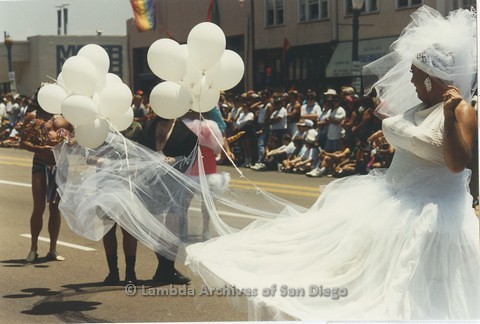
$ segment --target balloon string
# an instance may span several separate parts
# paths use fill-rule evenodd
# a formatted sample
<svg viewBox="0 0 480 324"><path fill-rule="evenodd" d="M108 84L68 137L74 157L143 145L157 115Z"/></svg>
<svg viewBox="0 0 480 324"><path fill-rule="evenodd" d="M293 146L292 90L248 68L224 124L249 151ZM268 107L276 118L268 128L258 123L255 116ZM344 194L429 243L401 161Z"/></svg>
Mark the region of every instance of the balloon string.
<svg viewBox="0 0 480 324"><path fill-rule="evenodd" d="M223 152L227 158L232 164L235 169L240 176L240 178L243 178L257 190L257 192L262 191L256 184L246 177L231 158L224 148L222 143L220 143L220 142L213 131L208 124L209 123L205 123L207 127L213 136L212 136L220 147ZM200 113L200 119L205 122L205 118ZM212 109L216 109L215 107Z"/></svg>
<svg viewBox="0 0 480 324"><path fill-rule="evenodd" d="M46 77L51 80L55 82L56 84L57 82L58 81L54 78L48 75Z"/></svg>
<svg viewBox="0 0 480 324"><path fill-rule="evenodd" d="M59 81L58 83L58 80L48 75L46 77L53 81L57 84L63 87L65 87L64 84L60 83Z"/></svg>
<svg viewBox="0 0 480 324"><path fill-rule="evenodd" d="M208 124L209 123L205 123L207 127L213 136L213 137L217 143L220 147L222 151L240 176L240 178L244 179L254 187L257 191L258 192L262 190L253 182L247 178L245 176L235 163L230 157L228 153L226 151L223 146L223 142L222 144L215 135L213 131ZM200 120L205 121L205 119L201 113L200 105L201 95L201 91L200 91L198 99L198 106L199 110L198 111ZM187 90L191 95L193 100L195 101L195 97L192 91L187 87L184 87L188 89ZM216 109L215 107L212 109Z"/></svg>
<svg viewBox="0 0 480 324"><path fill-rule="evenodd" d="M101 119L105 120L108 124L114 131L116 134L120 135L123 141L125 152L125 157L127 166L129 186L130 192L131 197L133 197L133 191L131 179L130 168L128 152L125 136L118 131L109 120L109 119L103 116L98 116L99 119Z"/></svg>

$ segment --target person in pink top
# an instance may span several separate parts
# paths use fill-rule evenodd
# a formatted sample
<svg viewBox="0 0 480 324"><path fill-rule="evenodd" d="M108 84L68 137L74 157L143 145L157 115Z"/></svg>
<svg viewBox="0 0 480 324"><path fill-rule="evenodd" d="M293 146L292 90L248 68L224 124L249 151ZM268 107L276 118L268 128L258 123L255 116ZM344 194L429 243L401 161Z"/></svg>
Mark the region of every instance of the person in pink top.
<svg viewBox="0 0 480 324"><path fill-rule="evenodd" d="M198 157L194 162L190 170L186 172L187 175L196 178L201 177L203 172L205 174L209 188L214 191L222 191L227 188L230 178L229 173L225 172L217 173L216 156L222 152L222 148L224 141L222 133L216 122L211 120L205 119L199 112L190 112L184 116L182 120L185 124L198 138L199 154L202 158L201 165ZM206 210L205 202L202 202L202 211L203 223L202 236L205 238L210 238L209 227L209 223L210 219Z"/></svg>

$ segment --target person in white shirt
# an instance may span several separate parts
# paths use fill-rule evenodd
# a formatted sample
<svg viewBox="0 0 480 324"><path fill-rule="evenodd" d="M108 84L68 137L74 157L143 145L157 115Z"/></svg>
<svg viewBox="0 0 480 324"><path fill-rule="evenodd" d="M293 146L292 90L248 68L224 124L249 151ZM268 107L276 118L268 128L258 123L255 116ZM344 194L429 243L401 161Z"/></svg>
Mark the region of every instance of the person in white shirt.
<svg viewBox="0 0 480 324"><path fill-rule="evenodd" d="M301 119L308 119L314 122L316 122L321 113L321 109L320 105L316 102L316 93L313 91L308 91L306 97L306 103L301 106L301 113L300 115Z"/></svg>
<svg viewBox="0 0 480 324"><path fill-rule="evenodd" d="M270 116L268 124L269 128L269 141L280 142L284 135L288 133L287 122L287 111L284 106L285 100L282 93L275 93L273 96L273 110ZM263 151L259 150L258 161L255 165L251 166L252 169L257 170L264 170L266 167L264 161L266 155L268 144Z"/></svg>
<svg viewBox="0 0 480 324"><path fill-rule="evenodd" d="M4 102L5 99L2 97L4 96L0 97L0 121L4 119L2 118L6 118L6 106Z"/></svg>
<svg viewBox="0 0 480 324"><path fill-rule="evenodd" d="M328 152L333 152L339 150L341 146L341 141L340 141L344 134L344 131L342 125L346 117L346 112L344 108L340 106L340 100L339 96L334 96L332 99L332 108L330 113L327 117L328 128L327 135L327 139L325 149Z"/></svg>
<svg viewBox="0 0 480 324"><path fill-rule="evenodd" d="M29 105L29 99L27 98L23 98L21 101L20 107L18 115L18 118L19 122L23 122L27 113L27 112Z"/></svg>
<svg viewBox="0 0 480 324"><path fill-rule="evenodd" d="M261 163L261 160L265 153L266 148L268 139L270 134L270 117L274 109L273 99L272 97L271 90L267 89L261 93L261 99L257 102L252 104L250 109L254 112L256 121L256 125L257 153L258 158L257 163ZM256 99L256 93L249 96L254 100Z"/></svg>
<svg viewBox="0 0 480 324"><path fill-rule="evenodd" d="M318 162L320 151L315 142L317 135L317 130L311 129L306 132L306 135L304 141L304 145L300 151L297 157L290 161L290 164L285 168L285 172L291 172L303 174L303 173L310 172L312 169Z"/></svg>
<svg viewBox="0 0 480 324"><path fill-rule="evenodd" d="M297 126L297 130L292 137L293 138L300 137L303 139L305 136L307 131L313 128L314 126L314 122L308 119L304 120L302 119L295 125Z"/></svg>
<svg viewBox="0 0 480 324"><path fill-rule="evenodd" d="M328 116L330 115L332 106L332 100L337 94L336 90L332 89L328 89L327 91L323 93L324 97L322 105L322 110L317 122L318 140L317 138L318 143L321 148L326 148L327 135L329 126L327 122Z"/></svg>
<svg viewBox="0 0 480 324"><path fill-rule="evenodd" d="M240 138L240 143L244 159L242 166L250 168L252 162L254 146L255 132L253 122L254 124L254 114L250 110L250 103L248 98L243 98L242 109L235 123L235 132L245 131L245 135Z"/></svg>
<svg viewBox="0 0 480 324"><path fill-rule="evenodd" d="M282 158L280 161L286 158L290 155L294 153L295 149L295 145L293 141L292 142L292 138L287 132L282 138L282 145L279 147L275 149L270 151L266 154L267 158L269 158L273 156L282 156Z"/></svg>
<svg viewBox="0 0 480 324"><path fill-rule="evenodd" d="M6 106L6 110L7 118L9 119L10 125L14 126L18 121L19 114L20 108L19 101L20 103L21 98L17 96L13 101L9 101Z"/></svg>
<svg viewBox="0 0 480 324"><path fill-rule="evenodd" d="M288 102L286 106L287 112L287 126L289 134L293 136L297 130L296 123L298 123L300 119L301 109L301 104L299 100L299 95L298 91L294 90L290 90L288 93Z"/></svg>
<svg viewBox="0 0 480 324"><path fill-rule="evenodd" d="M277 139L281 140L284 134L288 133L287 120L287 111L285 107L284 108L285 101L282 94L277 93L273 96L274 100L274 110L270 116L271 132Z"/></svg>

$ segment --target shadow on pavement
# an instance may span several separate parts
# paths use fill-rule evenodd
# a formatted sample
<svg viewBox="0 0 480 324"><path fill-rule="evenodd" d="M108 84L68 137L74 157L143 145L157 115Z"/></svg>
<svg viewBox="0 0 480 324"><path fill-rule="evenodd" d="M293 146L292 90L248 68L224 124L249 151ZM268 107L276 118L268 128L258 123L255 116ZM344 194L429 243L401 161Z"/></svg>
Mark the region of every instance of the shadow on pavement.
<svg viewBox="0 0 480 324"><path fill-rule="evenodd" d="M58 301L44 302L34 305L31 310L22 311L21 313L29 315L55 315L68 312L78 312L96 310L97 306L103 304L99 302L87 301L74 301Z"/></svg>
<svg viewBox="0 0 480 324"><path fill-rule="evenodd" d="M9 298L13 299L22 298L28 298L40 296L54 296L59 294L61 293L57 291L53 291L48 288L27 288L20 291L25 293L23 294L18 294L4 295L3 298Z"/></svg>
<svg viewBox="0 0 480 324"><path fill-rule="evenodd" d="M119 291L123 291L126 285L124 281L120 281L119 283L115 284L106 284L102 282L97 282L83 283L63 285L62 287L68 289L72 290L76 292L91 292L114 291L118 290ZM159 282L151 280L138 280L135 286L155 287L170 286L170 283ZM96 289L89 289L94 288Z"/></svg>
<svg viewBox="0 0 480 324"><path fill-rule="evenodd" d="M34 262L30 263L26 261L24 260L26 259L19 259L1 260L0 263L4 264L3 267L22 267L31 265L37 268L43 268L50 267L45 263L54 262L58 262L53 260L49 260L45 257L38 257Z"/></svg>

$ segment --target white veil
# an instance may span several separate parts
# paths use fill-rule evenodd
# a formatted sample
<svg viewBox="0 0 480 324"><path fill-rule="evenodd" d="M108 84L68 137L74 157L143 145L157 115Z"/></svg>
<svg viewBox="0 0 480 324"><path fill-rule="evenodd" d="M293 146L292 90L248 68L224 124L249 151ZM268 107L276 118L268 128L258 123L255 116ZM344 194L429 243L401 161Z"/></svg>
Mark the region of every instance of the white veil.
<svg viewBox="0 0 480 324"><path fill-rule="evenodd" d="M61 196L60 209L70 228L81 236L94 240L100 240L115 222L147 246L170 259L174 259L182 245L202 240L202 210L210 219L210 231L215 235L227 235L245 226L234 219L240 213L258 221L248 226L262 226L262 219L281 217L296 217L307 209L262 191L242 175L243 185L220 192L210 186L202 164L201 150L196 149L180 163L191 165L198 159L199 177L190 177L178 171L166 162L163 156L125 138L117 132L111 131L104 145L94 150L86 149L76 144L63 143L55 148L58 189ZM448 81L459 87L466 100L470 99L476 87L476 12L467 10L457 10L445 18L431 8L423 6L412 15L412 20L392 47L392 53L364 67L364 83L368 93L374 87L382 101L377 112L383 115L390 116L404 111L419 103L409 72L412 61L416 55L439 44L454 54L456 69L442 69L442 73L448 73ZM255 189L253 199L241 187Z"/></svg>
<svg viewBox="0 0 480 324"><path fill-rule="evenodd" d="M476 13L474 9L469 10L461 9L449 13L447 17L443 17L439 12L427 6L423 6L411 15L411 21L399 37L391 46L391 52L385 56L363 67L363 78L365 93L370 93L374 87L381 102L377 109L376 113L381 116L392 116L403 112L420 103L411 80L410 67L415 60L418 64L417 56L427 53L428 59L419 67L431 76L442 80L446 83L458 87L465 100L469 103L476 89L477 59ZM446 55L453 60L441 60Z"/></svg>
<svg viewBox="0 0 480 324"><path fill-rule="evenodd" d="M207 214L210 219L209 231L213 236L224 235L235 232L247 224L237 221L240 214L246 219L256 219L258 224L265 220L284 215L295 216L306 209L264 192L244 178L241 187L248 188L254 199L248 198L245 189L227 189L223 191L215 190L203 170L202 157L198 159L200 173L194 177L183 174L165 161L165 156L127 139L117 132L111 131L105 144L96 149L87 149L77 144L62 143L54 149L57 165L57 183L61 199L59 207L70 228L83 237L93 240L100 240L116 222L140 241L153 250L170 259L175 259L179 249L187 244L204 240L202 236L202 212ZM191 155L176 163L186 163L191 166L201 151L195 148Z"/></svg>

